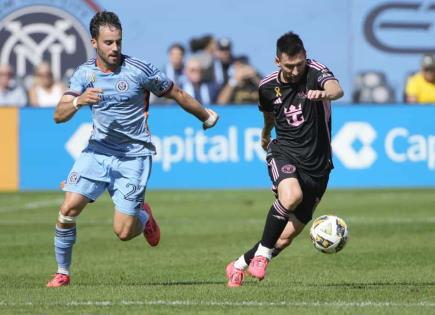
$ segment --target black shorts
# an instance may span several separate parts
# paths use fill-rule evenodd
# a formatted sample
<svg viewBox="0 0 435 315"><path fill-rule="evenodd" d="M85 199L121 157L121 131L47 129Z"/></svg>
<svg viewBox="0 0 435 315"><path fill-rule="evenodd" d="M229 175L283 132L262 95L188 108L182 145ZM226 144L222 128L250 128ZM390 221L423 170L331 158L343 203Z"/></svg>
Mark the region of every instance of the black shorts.
<svg viewBox="0 0 435 315"><path fill-rule="evenodd" d="M297 167L296 163L289 158L282 155L269 148L267 159L268 170L272 183L272 190L278 199L277 188L281 181L287 178L297 178L301 187L303 195L303 201L292 211L298 220L305 224L307 224L312 218L314 210L320 201L323 195L326 190L329 178L329 174L318 177L313 177L303 172Z"/></svg>

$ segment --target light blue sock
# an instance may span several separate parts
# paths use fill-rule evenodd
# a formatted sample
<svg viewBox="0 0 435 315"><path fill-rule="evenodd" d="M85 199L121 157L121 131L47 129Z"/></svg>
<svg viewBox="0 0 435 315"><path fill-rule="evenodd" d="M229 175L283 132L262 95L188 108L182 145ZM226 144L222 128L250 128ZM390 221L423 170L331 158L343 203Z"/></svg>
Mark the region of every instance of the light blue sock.
<svg viewBox="0 0 435 315"><path fill-rule="evenodd" d="M142 225L143 226L142 230L144 230L146 222L148 221L148 217L149 217L147 213L144 211L140 211L139 210L138 219Z"/></svg>
<svg viewBox="0 0 435 315"><path fill-rule="evenodd" d="M69 269L71 264L72 258L72 249L74 244L76 240L76 227L68 229L63 229L56 226L55 239L54 237L55 253L56 259L58 266L58 273L69 274Z"/></svg>

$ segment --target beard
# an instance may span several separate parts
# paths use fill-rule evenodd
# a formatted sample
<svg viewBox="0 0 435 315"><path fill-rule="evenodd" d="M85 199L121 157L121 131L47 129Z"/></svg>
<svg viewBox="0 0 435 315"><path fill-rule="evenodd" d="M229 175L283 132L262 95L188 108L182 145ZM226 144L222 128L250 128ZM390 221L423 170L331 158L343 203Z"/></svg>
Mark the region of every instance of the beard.
<svg viewBox="0 0 435 315"><path fill-rule="evenodd" d="M116 59L113 59L115 58L108 56L110 55L105 56L101 51L97 50L97 54L98 56L102 61L105 64L112 67L118 65L120 60L120 53Z"/></svg>

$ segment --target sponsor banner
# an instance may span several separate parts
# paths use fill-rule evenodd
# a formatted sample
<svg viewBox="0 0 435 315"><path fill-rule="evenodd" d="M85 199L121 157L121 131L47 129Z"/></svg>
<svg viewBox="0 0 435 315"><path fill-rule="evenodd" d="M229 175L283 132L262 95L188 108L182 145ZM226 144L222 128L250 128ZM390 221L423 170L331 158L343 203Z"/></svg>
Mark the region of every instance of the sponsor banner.
<svg viewBox="0 0 435 315"><path fill-rule="evenodd" d="M0 108L0 191L9 191L18 189L18 165L19 161L18 154L18 108Z"/></svg>
<svg viewBox="0 0 435 315"><path fill-rule="evenodd" d="M335 168L331 180L331 185L337 187L412 187L435 186L435 129L431 115L435 114L435 106L401 105L395 105L375 106L366 106L335 108L333 118L333 133L332 144L334 155Z"/></svg>
<svg viewBox="0 0 435 315"><path fill-rule="evenodd" d="M260 137L263 120L262 115L255 106L239 106L213 107L221 116L218 126L210 130L202 131L200 122L177 107L163 107L153 106L150 112L149 122L153 140L158 153L154 158L153 169L149 184L149 189L210 188L267 188L271 185L264 160L265 154L260 145ZM334 106L333 111L333 134L332 141L335 168L331 176L330 187L342 188L365 187L416 187L435 186L435 130L432 117L435 117L435 106L411 106L391 105L387 106ZM83 109L69 122L57 125L52 121L53 109L22 109L21 114L20 141L21 163L20 189L55 189L67 175L75 159L86 145L92 129L89 109Z"/></svg>

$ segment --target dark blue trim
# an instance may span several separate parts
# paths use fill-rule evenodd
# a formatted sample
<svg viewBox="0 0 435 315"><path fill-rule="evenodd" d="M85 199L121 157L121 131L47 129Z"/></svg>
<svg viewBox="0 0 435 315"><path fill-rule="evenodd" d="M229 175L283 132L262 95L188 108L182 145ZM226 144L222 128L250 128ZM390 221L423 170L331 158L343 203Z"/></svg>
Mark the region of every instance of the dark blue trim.
<svg viewBox="0 0 435 315"><path fill-rule="evenodd" d="M153 75L153 69L144 63L134 59L130 58L127 58L125 59L126 63L127 63L136 67L143 71L149 77Z"/></svg>

